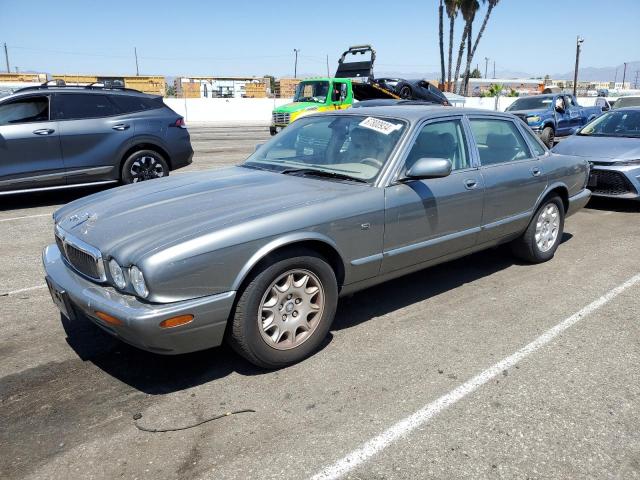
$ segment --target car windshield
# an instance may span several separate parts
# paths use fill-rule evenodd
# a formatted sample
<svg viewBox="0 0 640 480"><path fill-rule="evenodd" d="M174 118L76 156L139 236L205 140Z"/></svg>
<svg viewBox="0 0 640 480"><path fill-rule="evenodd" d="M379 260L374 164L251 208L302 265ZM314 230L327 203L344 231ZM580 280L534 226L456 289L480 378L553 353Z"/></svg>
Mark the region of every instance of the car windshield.
<svg viewBox="0 0 640 480"><path fill-rule="evenodd" d="M530 110L539 110L548 109L552 102L552 97L523 97L518 99L509 106L505 111Z"/></svg>
<svg viewBox="0 0 640 480"><path fill-rule="evenodd" d="M362 115L315 115L297 120L255 151L242 166L256 168L288 174L297 174L331 179L372 183L378 175L406 128L406 121Z"/></svg>
<svg viewBox="0 0 640 480"><path fill-rule="evenodd" d="M325 104L329 89L329 81L306 81L300 83L296 88L296 92L293 101L296 102L312 102Z"/></svg>
<svg viewBox="0 0 640 480"><path fill-rule="evenodd" d="M620 97L615 103L613 107L615 109L617 109L625 107L640 106L640 97Z"/></svg>
<svg viewBox="0 0 640 480"><path fill-rule="evenodd" d="M631 137L634 138L640 138L640 109L636 110L610 111L595 119L580 130L578 135L585 136Z"/></svg>

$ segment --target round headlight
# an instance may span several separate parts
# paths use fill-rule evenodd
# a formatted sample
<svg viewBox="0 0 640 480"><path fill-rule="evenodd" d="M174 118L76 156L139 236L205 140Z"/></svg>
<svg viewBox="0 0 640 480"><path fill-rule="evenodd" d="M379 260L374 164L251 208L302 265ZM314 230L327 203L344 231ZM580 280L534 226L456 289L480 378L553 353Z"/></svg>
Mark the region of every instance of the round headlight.
<svg viewBox="0 0 640 480"><path fill-rule="evenodd" d="M136 266L132 266L129 272L130 280L133 287L136 292L140 297L145 298L149 295L149 292L144 279L143 273Z"/></svg>
<svg viewBox="0 0 640 480"><path fill-rule="evenodd" d="M115 259L111 259L108 264L111 277L116 287L123 290L126 286L126 281L123 272L121 268Z"/></svg>

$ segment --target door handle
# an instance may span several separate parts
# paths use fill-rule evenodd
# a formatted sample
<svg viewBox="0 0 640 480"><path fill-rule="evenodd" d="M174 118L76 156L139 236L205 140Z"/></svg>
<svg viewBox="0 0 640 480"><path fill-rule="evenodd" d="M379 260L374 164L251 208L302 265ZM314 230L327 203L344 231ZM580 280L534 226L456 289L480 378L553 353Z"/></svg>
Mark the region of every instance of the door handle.
<svg viewBox="0 0 640 480"><path fill-rule="evenodd" d="M55 132L55 130L53 129L40 129L33 131L33 134L40 135L49 135Z"/></svg>
<svg viewBox="0 0 640 480"><path fill-rule="evenodd" d="M126 124L118 124L114 126L113 125L112 129L120 131L122 131L126 130L130 128L130 125Z"/></svg>
<svg viewBox="0 0 640 480"><path fill-rule="evenodd" d="M467 189L475 189L477 186L477 180L473 179L468 179L464 181L465 187Z"/></svg>
<svg viewBox="0 0 640 480"><path fill-rule="evenodd" d="M540 168L536 167L535 167L531 169L531 172L533 176L540 176L541 174L542 173Z"/></svg>

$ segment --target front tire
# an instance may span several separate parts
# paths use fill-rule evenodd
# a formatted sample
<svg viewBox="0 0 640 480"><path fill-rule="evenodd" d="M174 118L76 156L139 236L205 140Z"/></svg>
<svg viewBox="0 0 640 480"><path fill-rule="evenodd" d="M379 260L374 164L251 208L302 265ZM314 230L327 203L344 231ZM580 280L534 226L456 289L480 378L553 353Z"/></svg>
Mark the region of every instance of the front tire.
<svg viewBox="0 0 640 480"><path fill-rule="evenodd" d="M165 177L169 175L169 168L167 162L162 155L152 150L138 150L130 155L123 164L121 174L121 180L123 184L137 183L142 181Z"/></svg>
<svg viewBox="0 0 640 480"><path fill-rule="evenodd" d="M544 144L550 149L554 146L555 138L555 133L552 127L548 126L543 129L543 130L540 137Z"/></svg>
<svg viewBox="0 0 640 480"><path fill-rule="evenodd" d="M257 366L271 369L284 367L303 360L318 349L328 332L334 317L338 298L337 282L334 271L324 258L312 251L300 249L281 255L258 270L253 276L242 292L236 306L228 338L230 344L238 353Z"/></svg>
<svg viewBox="0 0 640 480"><path fill-rule="evenodd" d="M565 215L563 201L557 196L553 196L546 199L537 210L527 229L521 237L512 242L512 251L518 257L528 262L535 263L541 263L550 260L554 255L561 241L564 227L564 217Z"/></svg>

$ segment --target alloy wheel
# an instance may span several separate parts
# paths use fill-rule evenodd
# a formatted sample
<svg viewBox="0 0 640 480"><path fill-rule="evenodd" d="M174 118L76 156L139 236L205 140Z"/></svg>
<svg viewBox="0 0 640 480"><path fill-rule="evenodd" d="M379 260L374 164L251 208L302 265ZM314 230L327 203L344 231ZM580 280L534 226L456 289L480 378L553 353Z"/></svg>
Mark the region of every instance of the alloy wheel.
<svg viewBox="0 0 640 480"><path fill-rule="evenodd" d="M146 180L164 177L166 174L164 166L155 158L148 155L144 155L134 160L130 167L130 171L132 178L132 182L135 183Z"/></svg>
<svg viewBox="0 0 640 480"><path fill-rule="evenodd" d="M279 350L287 350L297 347L310 338L320 322L324 311L325 299L324 289L320 280L313 272L302 269L294 269L286 272L277 277L266 290L261 300L258 312L258 322L262 338L269 346Z"/></svg>
<svg viewBox="0 0 640 480"><path fill-rule="evenodd" d="M540 212L536 221L535 239L538 249L542 252L547 252L554 246L558 238L560 223L560 213L558 207L555 203L551 202L544 206Z"/></svg>

